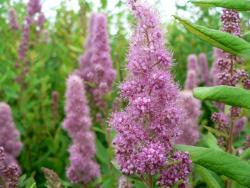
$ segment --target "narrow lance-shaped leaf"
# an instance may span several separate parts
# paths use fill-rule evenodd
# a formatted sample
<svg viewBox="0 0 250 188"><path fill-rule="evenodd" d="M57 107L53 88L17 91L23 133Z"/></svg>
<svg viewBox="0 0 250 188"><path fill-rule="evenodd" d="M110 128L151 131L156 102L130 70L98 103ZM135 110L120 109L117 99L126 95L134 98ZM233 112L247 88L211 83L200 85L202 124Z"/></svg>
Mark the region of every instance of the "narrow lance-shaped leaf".
<svg viewBox="0 0 250 188"><path fill-rule="evenodd" d="M211 148L220 150L222 149L218 146L217 141L217 140L214 135L210 132L206 135L204 135L204 139L208 147Z"/></svg>
<svg viewBox="0 0 250 188"><path fill-rule="evenodd" d="M243 37L246 41L250 42L250 32L248 32L244 34Z"/></svg>
<svg viewBox="0 0 250 188"><path fill-rule="evenodd" d="M250 0L190 0L189 2L193 3L194 4L199 6L212 7L221 7L230 9L234 9L240 11L246 11L250 10Z"/></svg>
<svg viewBox="0 0 250 188"><path fill-rule="evenodd" d="M213 87L198 87L194 89L194 97L195 97L201 100L208 100L221 102L232 106L236 106L250 109L250 91L240 88L229 86L217 86Z"/></svg>
<svg viewBox="0 0 250 188"><path fill-rule="evenodd" d="M197 164L212 171L213 171L219 175L223 175L237 182L242 185L249 187L250 187L250 166L247 162L242 160L238 157L232 155L220 150L209 148L198 147L181 145L177 145L176 148L180 150L189 152L191 156L193 163Z"/></svg>
<svg viewBox="0 0 250 188"><path fill-rule="evenodd" d="M213 172L210 171L203 167L199 165L197 165L196 168L196 170L205 182L207 184L208 188L222 188L222 187L215 177L213 176Z"/></svg>
<svg viewBox="0 0 250 188"><path fill-rule="evenodd" d="M208 28L200 25L194 24L188 21L177 16L175 16L176 19L180 21L180 23L182 23L186 29L198 37L212 45L223 50L232 54L244 57L246 59L250 59L250 43L249 43L243 39L225 32L220 31Z"/></svg>

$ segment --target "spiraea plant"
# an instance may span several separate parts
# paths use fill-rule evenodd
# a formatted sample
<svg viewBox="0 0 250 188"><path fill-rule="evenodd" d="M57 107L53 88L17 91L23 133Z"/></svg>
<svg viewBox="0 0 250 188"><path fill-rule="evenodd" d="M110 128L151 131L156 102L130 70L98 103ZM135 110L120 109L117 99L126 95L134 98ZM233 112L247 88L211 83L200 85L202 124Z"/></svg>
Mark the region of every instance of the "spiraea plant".
<svg viewBox="0 0 250 188"><path fill-rule="evenodd" d="M85 94L85 89L81 78L75 75L70 75L67 81L66 104L65 108L66 116L63 125L64 128L68 133L72 140L72 144L69 149L70 157L70 165L67 170L67 176L71 182L86 185L92 180L99 176L99 165L94 161L95 153L95 137L94 133L90 130L92 124L89 112L89 108L87 102Z"/></svg>
<svg viewBox="0 0 250 188"><path fill-rule="evenodd" d="M190 166L191 162L187 153L176 151L173 147L175 140L180 134L180 126L182 122L182 109L179 100L179 90L172 78L170 71L172 60L171 53L166 50L162 32L160 26L158 15L153 9L138 1L130 0L129 5L136 18L137 25L130 41L130 46L127 58L128 62L128 72L127 80L120 85L120 89L121 97L128 102L127 107L121 112L114 113L110 121L110 126L116 130L117 135L113 141L116 154L116 160L122 173L126 175L135 175L142 179L149 187L153 187L154 183L154 176L158 174L157 184L161 186L171 186L175 184L184 185L187 181L190 170Z"/></svg>
<svg viewBox="0 0 250 188"><path fill-rule="evenodd" d="M104 108L107 104L105 102L104 97L111 91L113 83L116 77L116 72L114 68L113 70L112 63L112 58L111 60L109 41L106 15L101 13L93 13L90 19L89 26L89 32L88 37L86 41L85 48L86 50L79 60L80 67L78 72L80 76L84 79L87 91L91 93L91 98L92 104L100 109Z"/></svg>
<svg viewBox="0 0 250 188"><path fill-rule="evenodd" d="M244 129L244 125L247 121L247 118L241 115L242 108L249 108L249 105L246 105L244 98L249 96L248 86L249 76L243 67L245 62L249 61L250 44L246 40L242 39L240 17L239 11L245 11L250 9L250 7L245 7L245 5L238 2L230 1L219 1L195 0L191 0L192 3L210 7L223 7L221 18L222 26L221 31L216 30L192 23L186 20L176 16L177 19L192 33L215 47L214 52L215 61L211 69L209 85L213 85L215 87L200 87L194 89L194 96L202 100L209 100L216 101L216 106L219 112L213 113L212 118L215 124L215 130L210 124L207 129L210 133L204 137L204 145L210 148L180 146L179 148L189 150L194 163L203 166L202 168L198 167L197 170L201 173L208 173L205 168L213 171L221 175L225 175L227 179L220 179L221 182L225 180L225 187L229 188L234 187L239 187L243 185L248 186L250 182L246 177L250 175L248 171L250 167L248 163L242 160L249 158L249 151L241 145L234 142L236 136ZM218 161L218 157L224 155L226 157ZM239 173L241 177L236 177L235 173ZM206 152L209 156L209 159L204 155ZM218 180L214 181L220 187ZM206 181L208 186L212 181ZM201 157L199 161L198 152ZM230 164L235 164L233 168ZM207 153L210 152L211 156ZM212 167L214 165L217 167Z"/></svg>

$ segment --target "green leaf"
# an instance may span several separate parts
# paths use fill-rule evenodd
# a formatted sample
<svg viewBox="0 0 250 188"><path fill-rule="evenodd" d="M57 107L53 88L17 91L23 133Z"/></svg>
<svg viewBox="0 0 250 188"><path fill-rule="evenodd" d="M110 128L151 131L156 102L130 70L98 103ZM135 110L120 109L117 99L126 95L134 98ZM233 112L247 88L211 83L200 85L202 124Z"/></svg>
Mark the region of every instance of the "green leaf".
<svg viewBox="0 0 250 188"><path fill-rule="evenodd" d="M243 37L246 41L250 42L250 32L248 32L244 34Z"/></svg>
<svg viewBox="0 0 250 188"><path fill-rule="evenodd" d="M221 150L221 149L217 144L217 140L213 134L209 132L208 134L203 137L206 139L204 139L208 147L215 149Z"/></svg>
<svg viewBox="0 0 250 188"><path fill-rule="evenodd" d="M107 7L107 0L101 0L102 7L103 9Z"/></svg>
<svg viewBox="0 0 250 188"><path fill-rule="evenodd" d="M229 154L223 151L215 149L209 148L197 147L191 146L180 145L176 146L178 150L186 151L190 153L193 163L197 164L212 171L213 171L219 175L223 175L229 178L238 182L239 184L244 185L250 187L250 166L247 162L242 160L238 157Z"/></svg>
<svg viewBox="0 0 250 188"><path fill-rule="evenodd" d="M221 7L225 8L238 10L241 11L246 11L250 10L250 0L190 0L189 2L193 3L194 4L199 6L212 7Z"/></svg>
<svg viewBox="0 0 250 188"><path fill-rule="evenodd" d="M220 188L222 187L214 176L214 173L199 165L197 165L196 168L196 170L198 173L202 178L205 182L207 184L208 188Z"/></svg>
<svg viewBox="0 0 250 188"><path fill-rule="evenodd" d="M106 148L105 148L101 142L97 139L96 144L96 151L97 149L96 153L97 157L101 162L105 164L109 164L109 155Z"/></svg>
<svg viewBox="0 0 250 188"><path fill-rule="evenodd" d="M240 156L241 159L248 160L250 157L250 148L249 148L245 150Z"/></svg>
<svg viewBox="0 0 250 188"><path fill-rule="evenodd" d="M201 100L208 100L221 102L232 106L236 106L250 109L250 91L240 88L229 86L217 86L213 87L198 87L194 89L194 97L195 97Z"/></svg>
<svg viewBox="0 0 250 188"><path fill-rule="evenodd" d="M208 28L200 25L194 24L188 21L177 16L175 16L176 19L180 21L181 25L182 23L186 29L198 37L212 45L232 54L244 57L244 58L249 59L250 49L250 43L249 43L243 39L225 32L220 31Z"/></svg>

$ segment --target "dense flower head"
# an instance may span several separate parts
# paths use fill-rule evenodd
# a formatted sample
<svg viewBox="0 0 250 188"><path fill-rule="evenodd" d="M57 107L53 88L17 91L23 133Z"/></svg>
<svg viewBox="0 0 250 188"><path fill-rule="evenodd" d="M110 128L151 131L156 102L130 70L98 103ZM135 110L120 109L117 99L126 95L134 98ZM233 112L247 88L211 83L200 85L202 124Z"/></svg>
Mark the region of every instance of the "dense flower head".
<svg viewBox="0 0 250 188"><path fill-rule="evenodd" d="M14 8L10 8L8 13L9 25L12 30L17 30L19 29L19 25L15 9Z"/></svg>
<svg viewBox="0 0 250 188"><path fill-rule="evenodd" d="M185 89L188 90L192 90L196 87L197 87L200 81L199 74L200 74L200 70L199 68L197 56L194 54L192 54L188 56L187 61L187 74L185 84Z"/></svg>
<svg viewBox="0 0 250 188"><path fill-rule="evenodd" d="M209 70L207 57L205 53L201 53L201 55L200 53L198 57L199 61L199 65L201 80L207 85L209 85Z"/></svg>
<svg viewBox="0 0 250 188"><path fill-rule="evenodd" d="M24 59L28 50L29 46L30 31L30 27L26 24L23 26L23 30L21 42L19 48L19 59L22 60Z"/></svg>
<svg viewBox="0 0 250 188"><path fill-rule="evenodd" d="M99 176L99 168L98 164L94 161L95 153L96 153L95 146L95 138L94 134L90 131L91 125L91 120L88 106L85 94L85 90L82 79L75 75L70 75L67 81L66 102L65 109L66 117L63 123L63 127L68 133L72 140L72 144L69 150L70 156L70 165L67 170L67 175L70 180L74 183L78 183L85 184L89 182L95 178Z"/></svg>
<svg viewBox="0 0 250 188"><path fill-rule="evenodd" d="M215 123L217 130L223 133L228 133L229 123L229 117L222 112L217 112L219 113L213 113L212 117L211 118L214 123ZM224 136L220 136L218 139L219 145L223 147L224 145L225 147L226 141Z"/></svg>
<svg viewBox="0 0 250 188"><path fill-rule="evenodd" d="M196 72L192 70L188 70L187 75L185 82L185 86L184 89L187 90L192 90L196 87L198 86L198 79L197 72Z"/></svg>
<svg viewBox="0 0 250 188"><path fill-rule="evenodd" d="M222 15L221 18L222 24L223 26L222 31L230 33L237 36L240 36L241 32L240 25L240 17L238 12L234 10L230 9L223 9Z"/></svg>
<svg viewBox="0 0 250 188"><path fill-rule="evenodd" d="M39 36L43 28L43 25L46 19L43 12L41 11L42 7L40 0L29 0L27 6L27 15L25 18L22 28L22 37L21 42L19 48L19 60L23 61L25 59L29 46L30 41L30 37L31 27L34 26L35 26L37 36Z"/></svg>
<svg viewBox="0 0 250 188"><path fill-rule="evenodd" d="M180 144L193 145L197 143L199 139L200 135L199 131L199 127L198 123L199 121L199 117L201 113L201 106L200 101L194 98L191 91L186 90L181 92L181 98L182 106L184 110L185 120L182 124L181 127L182 134L180 135L176 141L176 143Z"/></svg>
<svg viewBox="0 0 250 188"><path fill-rule="evenodd" d="M199 73L199 68L197 56L194 54L190 54L192 55L189 55L187 60L188 60L187 68L188 70L192 70L198 73Z"/></svg>
<svg viewBox="0 0 250 188"><path fill-rule="evenodd" d="M162 171L160 175L160 177L158 181L158 185L161 185L170 186L178 182L182 185L185 184L188 176L191 171L190 164L191 166L192 162L189 157L189 154L185 152L181 152L177 151L176 153L175 151L173 158L174 164L170 165L170 167L165 170Z"/></svg>
<svg viewBox="0 0 250 188"><path fill-rule="evenodd" d="M215 61L212 70L213 77L214 81L214 85L226 85L235 86L240 82L242 81L244 83L248 81L248 75L245 71L236 69L236 64L240 64L241 62L240 58L237 57L228 53L222 51L222 50L217 49L214 51ZM221 16L222 26L222 30L229 33L233 35L240 36L240 19L239 14L237 11L228 9L223 9L222 15Z"/></svg>
<svg viewBox="0 0 250 188"><path fill-rule="evenodd" d="M15 129L15 125L13 121L11 109L7 103L1 102L0 105L0 147L3 147L5 151L5 152L14 157L17 157L20 153L22 146L22 144L19 139L20 135L20 134L16 128Z"/></svg>
<svg viewBox="0 0 250 188"><path fill-rule="evenodd" d="M89 35L85 44L86 49L85 53L79 58L80 69L78 72L83 79L90 84L86 88L93 96L94 101L98 107L104 105L103 97L111 90L113 82L116 78L116 74L115 69L112 68L112 60L110 54L109 40L107 26L107 19L105 15L100 13L94 13L91 17L89 25Z"/></svg>
<svg viewBox="0 0 250 188"><path fill-rule="evenodd" d="M162 33L158 17L155 11L137 1L128 1L137 20L137 25L131 39L130 43L129 52L127 57L128 63L128 75L126 81L120 85L121 97L128 102L127 107L121 112L114 112L109 123L111 127L116 130L117 135L113 141L116 153L116 160L123 174L130 175L136 174L141 175L154 175L160 173L162 169L166 166L173 150L173 144L175 140L180 134L179 127L182 122L182 110L180 104L179 90L177 86L174 82L171 76L170 70L172 59L171 53L166 50Z"/></svg>
<svg viewBox="0 0 250 188"><path fill-rule="evenodd" d="M31 15L31 17L35 15L35 14L40 12L42 7L41 4L40 0L29 0L28 4L27 5L27 10L30 17Z"/></svg>
<svg viewBox="0 0 250 188"><path fill-rule="evenodd" d="M10 159L8 159L12 157L5 153L5 151L3 147L0 147L0 177L3 182L5 186L6 187L11 188L15 188L17 187L20 174L20 172L21 172L19 167L15 161L14 158L10 163ZM1 188L1 184L0 186Z"/></svg>
<svg viewBox="0 0 250 188"><path fill-rule="evenodd" d="M250 89L249 84L250 83L248 74L245 70L237 68L243 63L240 58L231 54L225 52L219 49L214 49L214 56L215 60L212 67L211 74L213 85L227 85L236 87L237 85L242 84L245 89ZM229 114L224 113L226 105L222 104L217 105L220 112L213 114L212 119L215 123L217 127L217 129L223 133L230 134L231 129L233 132L233 136L238 136L243 129L246 121L246 118L241 116L240 112L240 108L236 107L232 107ZM241 32L240 25L240 17L238 12L234 10L228 9L224 9L221 16L222 26L222 31L229 33L236 36L240 37ZM218 138L220 145L224 146L226 145L225 141L225 137L222 136ZM229 122L228 124L230 118L233 126L230 130Z"/></svg>

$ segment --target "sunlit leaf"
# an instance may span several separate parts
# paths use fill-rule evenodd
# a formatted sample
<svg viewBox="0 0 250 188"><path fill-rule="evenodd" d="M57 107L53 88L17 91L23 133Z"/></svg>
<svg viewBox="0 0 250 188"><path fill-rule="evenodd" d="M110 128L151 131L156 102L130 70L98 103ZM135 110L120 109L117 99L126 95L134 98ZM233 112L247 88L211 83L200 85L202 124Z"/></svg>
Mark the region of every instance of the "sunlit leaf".
<svg viewBox="0 0 250 188"><path fill-rule="evenodd" d="M205 182L207 184L208 188L222 188L222 187L215 177L213 176L215 176L214 173L203 167L199 165L197 165L196 168L196 170Z"/></svg>
<svg viewBox="0 0 250 188"><path fill-rule="evenodd" d="M250 49L250 43L249 43L243 39L225 32L220 31L208 28L200 25L194 24L188 21L177 16L174 17L181 22L188 31L192 33L198 37L212 45L232 54L241 56L247 59L249 59Z"/></svg>
<svg viewBox="0 0 250 188"><path fill-rule="evenodd" d="M216 86L214 87L199 87L194 89L194 97L195 97L201 100L208 100L221 102L229 105L234 106L242 107L250 109L250 91L240 88L229 86Z"/></svg>
<svg viewBox="0 0 250 188"><path fill-rule="evenodd" d="M199 6L214 7L221 7L225 8L238 10L241 11L246 11L250 10L250 0L191 0L188 2L190 2Z"/></svg>
<svg viewBox="0 0 250 188"><path fill-rule="evenodd" d="M248 32L244 34L243 37L246 41L250 42L250 32Z"/></svg>
<svg viewBox="0 0 250 188"><path fill-rule="evenodd" d="M179 145L175 147L180 150L189 152L193 163L197 164L214 172L219 175L223 175L229 178L238 182L239 184L244 185L249 187L250 185L250 166L247 162L242 160L238 157L232 155L220 150L209 148L197 147L191 146Z"/></svg>

